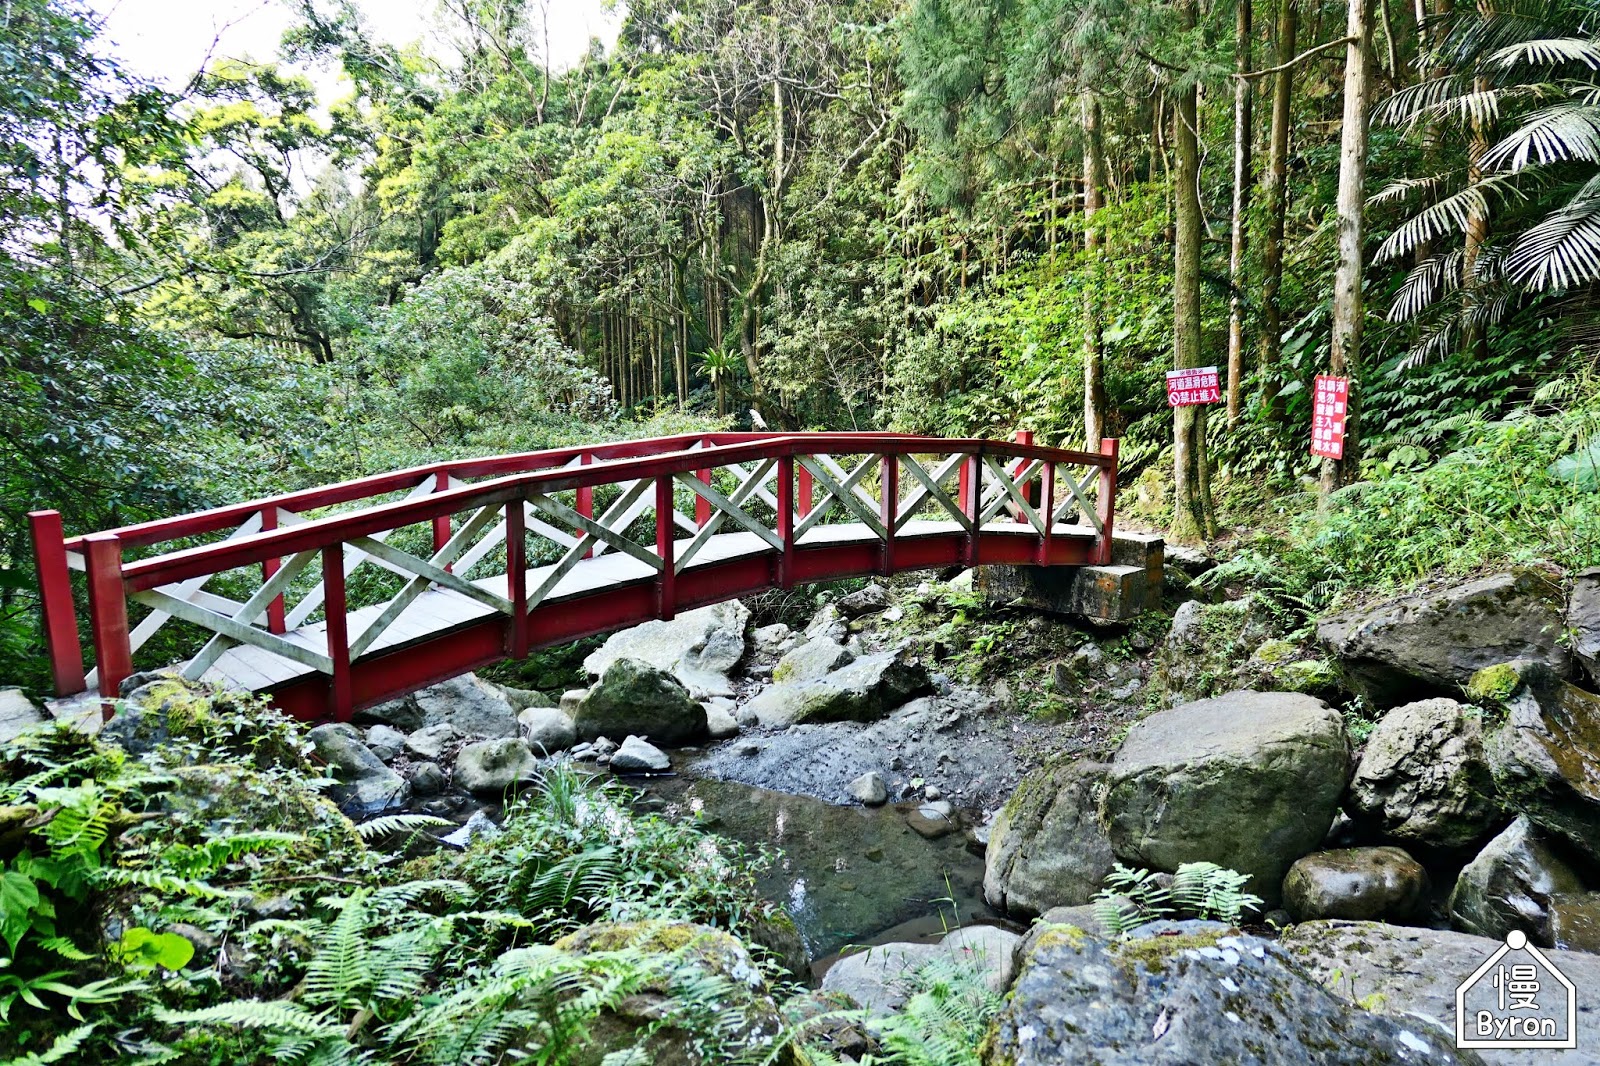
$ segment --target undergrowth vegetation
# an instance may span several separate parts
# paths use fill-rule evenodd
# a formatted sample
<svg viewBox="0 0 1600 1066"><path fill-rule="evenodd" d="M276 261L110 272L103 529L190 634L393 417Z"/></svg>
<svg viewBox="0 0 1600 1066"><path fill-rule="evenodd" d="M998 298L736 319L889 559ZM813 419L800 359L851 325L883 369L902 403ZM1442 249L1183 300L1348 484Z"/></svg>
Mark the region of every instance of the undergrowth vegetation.
<svg viewBox="0 0 1600 1066"><path fill-rule="evenodd" d="M696 827L633 812L620 786L595 783L560 763L507 808L502 832L457 852L421 848L424 817L397 816L354 827L319 793L325 783L297 726L250 697L198 697L162 705L171 740L134 754L61 726L23 736L0 751L0 1059L16 1062L238 1063L245 1062L572 1062L585 1039L622 1051L664 1029L691 1033L702 1062L773 1061L783 1044L776 1026L754 1033L746 1009L753 988L777 987L787 980L775 956L740 944L781 943L787 917L754 895L754 874L764 859ZM648 1021L616 1033L624 1002L643 994L655 1003ZM628 934L582 942L571 934L598 921Z"/></svg>

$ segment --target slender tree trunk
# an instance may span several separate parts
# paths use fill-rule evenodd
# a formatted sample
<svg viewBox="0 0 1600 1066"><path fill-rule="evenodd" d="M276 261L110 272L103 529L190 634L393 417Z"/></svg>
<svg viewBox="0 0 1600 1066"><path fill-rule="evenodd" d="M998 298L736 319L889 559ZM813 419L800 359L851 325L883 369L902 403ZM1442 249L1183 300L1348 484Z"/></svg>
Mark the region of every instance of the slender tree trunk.
<svg viewBox="0 0 1600 1066"><path fill-rule="evenodd" d="M1087 92L1082 99L1084 138L1084 194L1085 248L1089 261L1089 277L1084 289L1085 340L1084 345L1084 409L1085 435L1088 450L1097 451L1104 432L1107 401L1104 381L1103 318L1100 289L1103 273L1100 260L1104 240L1093 219L1104 204L1103 190L1106 170L1098 99Z"/></svg>
<svg viewBox="0 0 1600 1066"><path fill-rule="evenodd" d="M1266 228L1262 247L1261 326L1261 365L1267 380L1265 388L1269 417L1278 422L1283 416L1282 405L1273 377L1276 372L1281 353L1282 325L1280 301L1283 273L1285 223L1287 204L1287 176L1294 69L1288 65L1296 54L1298 22L1297 0L1278 0L1275 65L1281 67L1274 76L1271 122L1265 183Z"/></svg>
<svg viewBox="0 0 1600 1066"><path fill-rule="evenodd" d="M1193 82L1178 92L1174 117L1175 166L1173 172L1175 211L1174 262L1174 362L1178 370L1202 365L1200 262L1203 223L1198 192L1199 152L1197 132L1198 90ZM1204 408L1197 405L1174 408L1174 511L1172 535L1179 543L1211 536L1204 441ZM1194 30L1198 19L1197 0L1180 0L1178 10L1182 29Z"/></svg>
<svg viewBox="0 0 1600 1066"><path fill-rule="evenodd" d="M1368 96L1370 84L1371 38L1369 0L1351 0L1348 11L1347 36L1354 40L1347 47L1337 209L1338 263L1335 276L1330 355L1331 373L1350 377L1343 460L1324 459L1322 467L1323 497L1359 475L1359 423L1362 331L1364 323L1363 277L1364 265L1364 187L1368 148Z"/></svg>
<svg viewBox="0 0 1600 1066"><path fill-rule="evenodd" d="M1253 139L1253 83L1240 76L1234 83L1234 153L1230 259L1230 301L1228 347L1228 379L1227 412L1229 426L1236 425L1240 416L1244 362L1244 303L1246 239L1246 217L1249 205ZM1252 49L1252 0L1237 0L1236 47L1236 71L1242 75L1251 71Z"/></svg>

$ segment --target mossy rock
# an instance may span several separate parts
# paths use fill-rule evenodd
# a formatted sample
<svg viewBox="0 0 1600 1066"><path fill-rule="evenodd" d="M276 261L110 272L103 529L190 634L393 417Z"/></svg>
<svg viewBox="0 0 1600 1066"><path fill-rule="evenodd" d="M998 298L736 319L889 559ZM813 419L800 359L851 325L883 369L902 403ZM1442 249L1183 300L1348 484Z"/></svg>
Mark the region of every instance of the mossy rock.
<svg viewBox="0 0 1600 1066"><path fill-rule="evenodd" d="M1475 703L1501 705L1513 696L1524 682L1517 669L1509 663L1503 663L1481 669L1472 676L1467 686L1467 697Z"/></svg>
<svg viewBox="0 0 1600 1066"><path fill-rule="evenodd" d="M146 756L159 751L166 762L199 762L220 757L239 758L261 769L276 766L308 771L305 755L306 743L297 724L268 705L265 699L249 693L224 690L203 683L187 681L175 675L162 675L130 691L115 715L100 729L100 739L116 744L133 755Z"/></svg>

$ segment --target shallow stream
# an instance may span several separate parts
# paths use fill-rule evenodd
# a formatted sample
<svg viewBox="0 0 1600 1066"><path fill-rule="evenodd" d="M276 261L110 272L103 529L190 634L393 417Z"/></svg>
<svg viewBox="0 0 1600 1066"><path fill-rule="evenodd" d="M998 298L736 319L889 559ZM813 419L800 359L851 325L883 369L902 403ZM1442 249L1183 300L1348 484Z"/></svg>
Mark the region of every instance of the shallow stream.
<svg viewBox="0 0 1600 1066"><path fill-rule="evenodd" d="M758 883L763 894L788 908L819 967L847 946L934 937L959 925L999 921L999 916L982 901L983 857L968 848L966 832L959 830L930 841L908 826L904 816L917 805L891 805L875 809L832 805L810 797L775 792L736 783L679 776L649 781L648 790L667 803L669 816L700 815L710 830L755 848L766 847L776 851L775 862Z"/></svg>

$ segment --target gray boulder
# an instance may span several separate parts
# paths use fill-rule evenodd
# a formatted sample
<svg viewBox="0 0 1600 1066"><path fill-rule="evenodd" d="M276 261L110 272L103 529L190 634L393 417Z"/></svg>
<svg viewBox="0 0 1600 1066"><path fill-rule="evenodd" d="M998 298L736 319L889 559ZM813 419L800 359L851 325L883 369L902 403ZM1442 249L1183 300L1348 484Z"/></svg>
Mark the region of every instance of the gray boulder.
<svg viewBox="0 0 1600 1066"><path fill-rule="evenodd" d="M1590 568L1573 576L1567 611L1567 629L1572 635L1572 651L1577 661L1592 683L1600 684L1600 568Z"/></svg>
<svg viewBox="0 0 1600 1066"><path fill-rule="evenodd" d="M1117 858L1128 864L1171 872L1184 862L1210 861L1252 876L1249 888L1270 906L1277 901L1284 874L1295 860L1315 849L1329 831L1350 773L1350 747L1342 716L1320 700L1301 694L1240 691L1158 712L1134 724L1112 763L1104 806L1108 835Z"/></svg>
<svg viewBox="0 0 1600 1066"><path fill-rule="evenodd" d="M882 806L888 799L887 786L882 776L875 771L869 771L852 780L847 787L851 797L861 804L871 807Z"/></svg>
<svg viewBox="0 0 1600 1066"><path fill-rule="evenodd" d="M407 733L438 724L450 724L466 735L485 737L511 737L517 735L516 709L498 687L469 673L419 691L407 697L387 702L357 713L360 721L385 724Z"/></svg>
<svg viewBox="0 0 1600 1066"><path fill-rule="evenodd" d="M1286 931L1279 942L1285 953L1314 979L1340 997L1365 1004L1403 1024L1435 1026L1453 1036L1456 1019L1456 988L1504 946L1504 942L1457 932L1363 922L1323 921L1297 924ZM1577 1048L1567 1050L1547 1049L1539 1051L1484 1049L1479 1052L1484 1062L1507 1066L1600 1066L1600 1019L1592 993L1584 992L1600 986L1600 956L1552 949L1543 954L1578 989ZM1486 978L1474 988L1492 997L1493 991ZM1540 984L1547 991L1557 990L1548 978ZM1507 965L1523 960L1508 956ZM1436 1059L1416 1059L1412 1062L1432 1062Z"/></svg>
<svg viewBox="0 0 1600 1066"><path fill-rule="evenodd" d="M448 786L448 780L442 768L436 763L429 761L423 761L412 766L409 780L414 796L434 796L444 791Z"/></svg>
<svg viewBox="0 0 1600 1066"><path fill-rule="evenodd" d="M1350 787L1351 814L1371 832L1410 846L1456 853L1481 841L1500 819L1500 807L1484 749L1484 719L1480 710L1443 697L1404 705L1387 713L1377 724L1369 738Z"/></svg>
<svg viewBox="0 0 1600 1066"><path fill-rule="evenodd" d="M749 608L735 600L682 613L672 620L647 622L611 636L602 647L584 659L584 669L593 677L602 677L616 661L624 658L638 660L675 676L695 698L733 695L727 675L746 653L745 629L750 616Z"/></svg>
<svg viewBox="0 0 1600 1066"><path fill-rule="evenodd" d="M439 723L416 730L406 737L405 750L415 758L437 762L451 746L461 739L462 735L456 728L448 723Z"/></svg>
<svg viewBox="0 0 1600 1066"><path fill-rule="evenodd" d="M1316 852L1294 862L1285 878L1283 888L1283 905L1297 921L1331 918L1360 920L1405 919L1415 915L1430 885L1425 869L1402 849L1393 847L1367 847Z"/></svg>
<svg viewBox="0 0 1600 1066"><path fill-rule="evenodd" d="M1576 872L1552 851L1526 817L1519 817L1462 869L1449 900L1450 921L1458 930L1502 940L1511 930L1521 930L1533 943L1548 947L1557 944L1551 914L1552 899L1559 894L1581 893L1584 885Z"/></svg>
<svg viewBox="0 0 1600 1066"><path fill-rule="evenodd" d="M1342 1000L1288 962L1272 943L1255 937L1230 935L1190 923L1178 923L1175 934L1115 943L1074 928L1052 927L1036 938L984 1049L985 1066L1057 1066L1064 1063L1093 1063L1097 1066L1174 1066L1225 1062L1234 1066L1296 1066L1308 1062L1357 1065L1475 1062L1470 1053L1456 1053L1444 1033L1424 1023L1370 1013Z"/></svg>
<svg viewBox="0 0 1600 1066"><path fill-rule="evenodd" d="M530 706L518 713L518 721L523 737L534 751L549 754L565 750L577 742L577 730L572 718L560 710L550 706Z"/></svg>
<svg viewBox="0 0 1600 1066"><path fill-rule="evenodd" d="M820 986L824 991L846 995L865 1008L880 1014L896 1011L906 1003L917 971L934 961L950 961L981 973L988 988L997 994L1005 991L1015 975L1015 949L1022 939L1020 935L990 925L962 927L935 943L897 942L873 946L839 959L825 973Z"/></svg>
<svg viewBox="0 0 1600 1066"><path fill-rule="evenodd" d="M891 601L886 589L874 582L857 591L842 597L837 604L840 613L847 619L852 620L870 614L883 612L889 608Z"/></svg>
<svg viewBox="0 0 1600 1066"><path fill-rule="evenodd" d="M841 644L848 636L848 623L836 604L830 603L821 607L808 624L802 635L804 640L827 639Z"/></svg>
<svg viewBox="0 0 1600 1066"><path fill-rule="evenodd" d="M773 680L778 683L793 683L818 679L851 663L855 658L854 653L846 647L828 639L819 637L802 644L785 654L774 667Z"/></svg>
<svg viewBox="0 0 1600 1066"><path fill-rule="evenodd" d="M362 743L356 730L346 723L317 726L306 733L316 753L329 767L336 782L329 790L329 796L348 817L359 820L404 807L410 796L410 787L406 781L387 767L375 754Z"/></svg>
<svg viewBox="0 0 1600 1066"><path fill-rule="evenodd" d="M1278 643L1286 630L1278 612L1264 596L1253 595L1212 605L1193 600L1181 604L1175 612L1169 634L1156 653L1151 685L1168 703L1175 704L1208 698L1233 690L1255 688L1263 672L1253 655L1265 645Z"/></svg>
<svg viewBox="0 0 1600 1066"><path fill-rule="evenodd" d="M741 709L741 717L752 717L767 727L780 727L809 722L860 721L878 721L909 700L933 690L926 669L901 651L862 656L844 667L815 680L769 686Z"/></svg>
<svg viewBox="0 0 1600 1066"><path fill-rule="evenodd" d="M1592 859L1600 860L1600 715L1600 698L1562 680L1546 664L1524 660L1492 667L1476 674L1469 685L1469 696L1502 712L1505 720L1487 738L1485 749L1496 786L1508 807L1527 816L1533 824L1562 837Z"/></svg>
<svg viewBox="0 0 1600 1066"><path fill-rule="evenodd" d="M608 664L600 680L583 699L574 718L578 735L587 741L606 735L637 734L659 744L683 744L702 740L707 734L707 719L705 709L673 674L643 660L619 657Z"/></svg>
<svg viewBox="0 0 1600 1066"><path fill-rule="evenodd" d="M666 771L671 768L670 758L664 752L637 736L629 735L615 753L610 756L609 766L612 771L618 773L641 773Z"/></svg>
<svg viewBox="0 0 1600 1066"><path fill-rule="evenodd" d="M1110 767L1093 762L1062 760L1031 772L992 821L986 853L984 895L989 905L1016 915L1037 915L1054 908L1088 903L1103 884L1114 863L1114 853L1099 815Z"/></svg>
<svg viewBox="0 0 1600 1066"><path fill-rule="evenodd" d="M526 742L520 738L498 738L465 745L458 754L455 761L453 779L457 786L480 796L497 798L518 787L532 782L537 777L538 761Z"/></svg>
<svg viewBox="0 0 1600 1066"><path fill-rule="evenodd" d="M0 688L0 744L8 743L23 733L49 721L42 711L18 688Z"/></svg>
<svg viewBox="0 0 1600 1066"><path fill-rule="evenodd" d="M703 703L706 713L708 736L712 739L726 739L739 734L740 728L732 702L723 698L714 698Z"/></svg>
<svg viewBox="0 0 1600 1066"><path fill-rule="evenodd" d="M1542 662L1561 676L1571 675L1571 655L1562 643L1565 604L1559 587L1539 571L1519 569L1394 599L1377 605L1326 617L1318 624L1318 637L1340 662L1348 686L1382 708L1427 695L1454 695L1480 669L1517 658Z"/></svg>
<svg viewBox="0 0 1600 1066"><path fill-rule="evenodd" d="M391 761L403 752L408 739L407 735L392 727L381 723L371 727L367 730L365 739L367 747L384 762Z"/></svg>

